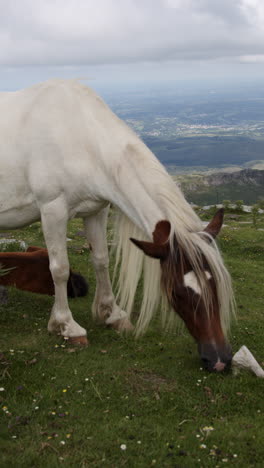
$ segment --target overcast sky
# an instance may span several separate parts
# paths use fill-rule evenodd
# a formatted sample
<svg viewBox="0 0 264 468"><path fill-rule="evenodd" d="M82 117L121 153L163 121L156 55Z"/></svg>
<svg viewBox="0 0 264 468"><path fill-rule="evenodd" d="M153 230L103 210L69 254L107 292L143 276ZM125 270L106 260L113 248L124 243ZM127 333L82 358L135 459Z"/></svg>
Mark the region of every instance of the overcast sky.
<svg viewBox="0 0 264 468"><path fill-rule="evenodd" d="M16 89L52 77L88 77L92 86L102 86L107 83L125 83L129 81L150 80L163 81L213 78L244 79L264 77L264 0L0 0L0 90Z"/></svg>

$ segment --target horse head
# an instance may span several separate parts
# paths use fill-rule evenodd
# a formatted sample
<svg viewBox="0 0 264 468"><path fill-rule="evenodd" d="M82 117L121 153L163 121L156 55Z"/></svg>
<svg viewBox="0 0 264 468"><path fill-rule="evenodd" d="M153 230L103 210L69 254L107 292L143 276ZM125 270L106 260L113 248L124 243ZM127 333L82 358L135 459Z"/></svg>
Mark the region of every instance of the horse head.
<svg viewBox="0 0 264 468"><path fill-rule="evenodd" d="M221 316L218 294L217 281L201 252L200 258L200 264L196 270L187 254L178 243L175 235L170 239L171 226L169 221L164 220L157 223L153 235L153 242L148 242L132 239L133 243L149 256L160 260L162 274L161 278L162 286L170 304L183 320L190 333L198 344L198 349L205 368L210 371L221 371L229 367L232 359L232 352L221 323ZM223 221L223 211L221 208L204 230L204 242L210 242L219 234Z"/></svg>

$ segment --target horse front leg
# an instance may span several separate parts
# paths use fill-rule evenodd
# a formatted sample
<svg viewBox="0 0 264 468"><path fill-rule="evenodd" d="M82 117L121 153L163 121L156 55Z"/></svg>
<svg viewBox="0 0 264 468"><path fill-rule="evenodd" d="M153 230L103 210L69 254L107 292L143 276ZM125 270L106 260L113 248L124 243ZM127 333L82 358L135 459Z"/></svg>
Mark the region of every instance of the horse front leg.
<svg viewBox="0 0 264 468"><path fill-rule="evenodd" d="M73 318L68 304L67 291L67 283L69 276L69 265L66 242L68 214L66 205L63 199L59 198L45 205L41 209L41 218L43 230L49 257L49 265L55 288L55 300L48 325L48 331L54 333L60 334L65 337L70 338L73 343L87 344L86 330L79 325Z"/></svg>
<svg viewBox="0 0 264 468"><path fill-rule="evenodd" d="M84 219L84 225L87 239L91 249L91 257L95 271L96 279L96 291L92 309L93 315L98 321L114 328L119 331L127 330L128 331L134 328L127 316L126 312L121 309L116 303L111 284L109 273L109 259L106 235L107 222L109 207L104 208L97 214Z"/></svg>

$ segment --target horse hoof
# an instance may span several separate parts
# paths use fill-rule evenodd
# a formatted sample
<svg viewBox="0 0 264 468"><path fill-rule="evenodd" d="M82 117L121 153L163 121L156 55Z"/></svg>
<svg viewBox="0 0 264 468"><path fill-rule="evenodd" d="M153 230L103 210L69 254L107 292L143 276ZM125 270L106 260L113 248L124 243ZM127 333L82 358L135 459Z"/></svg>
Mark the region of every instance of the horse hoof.
<svg viewBox="0 0 264 468"><path fill-rule="evenodd" d="M85 347L88 346L89 342L86 336L81 336L77 337L69 337L68 339L68 343L70 343L72 345Z"/></svg>
<svg viewBox="0 0 264 468"><path fill-rule="evenodd" d="M130 321L127 318L123 319L117 320L111 324L111 327L116 330L120 332L132 332L134 329L134 327Z"/></svg>

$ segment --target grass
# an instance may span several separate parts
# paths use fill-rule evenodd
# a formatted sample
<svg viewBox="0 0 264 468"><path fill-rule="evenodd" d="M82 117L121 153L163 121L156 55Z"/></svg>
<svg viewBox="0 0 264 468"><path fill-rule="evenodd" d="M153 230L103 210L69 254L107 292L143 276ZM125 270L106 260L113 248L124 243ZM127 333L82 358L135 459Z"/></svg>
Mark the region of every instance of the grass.
<svg viewBox="0 0 264 468"><path fill-rule="evenodd" d="M69 254L71 267L89 277L90 291L89 297L71 300L70 305L76 320L87 328L91 346L84 349L72 348L63 338L48 335L46 327L53 300L49 297L9 289L9 303L1 307L0 320L1 327L0 350L0 432L0 467L7 467L142 467L219 467L223 466L262 467L264 454L263 439L263 380L244 372L235 377L231 373L224 375L209 374L201 368L195 344L187 332L165 333L161 331L159 319L154 319L146 335L139 340L118 334L112 330L101 327L92 321L90 310L95 287L94 277L84 239L75 234L81 227L80 222L74 219L69 226ZM237 220L229 220L221 235L220 244L227 263L233 277L238 307L238 320L232 326L231 341L235 352L245 343L263 366L264 362L263 339L264 334L263 301L264 263L264 231L253 229L250 215L244 214ZM24 240L30 245L44 245L39 223L37 223L22 231L12 232L15 238ZM264 229L264 219L259 216L258 229ZM135 309L141 300L139 292Z"/></svg>

